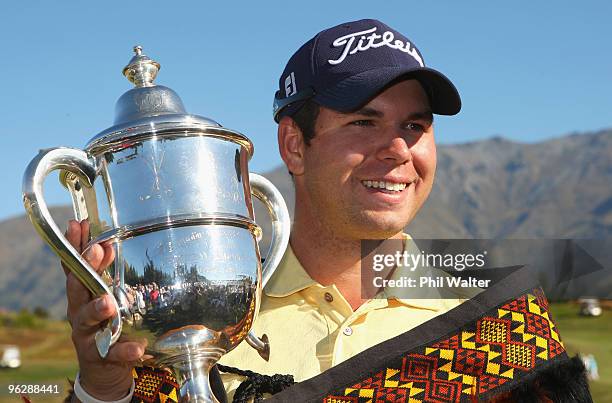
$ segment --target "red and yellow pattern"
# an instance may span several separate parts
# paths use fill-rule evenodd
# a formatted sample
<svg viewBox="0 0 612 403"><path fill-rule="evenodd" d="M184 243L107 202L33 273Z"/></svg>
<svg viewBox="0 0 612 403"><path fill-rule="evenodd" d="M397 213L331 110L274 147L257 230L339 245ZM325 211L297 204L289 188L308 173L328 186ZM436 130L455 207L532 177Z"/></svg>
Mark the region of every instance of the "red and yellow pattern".
<svg viewBox="0 0 612 403"><path fill-rule="evenodd" d="M540 288L506 303L449 337L408 353L391 363L384 369L361 381L325 397L323 403L386 402L456 402L473 401L476 396L501 390L503 385L511 381L517 381L535 368L546 364L555 357L565 353L565 349L548 311L548 304Z"/></svg>
<svg viewBox="0 0 612 403"><path fill-rule="evenodd" d="M135 367L132 372L135 383L135 391L131 403L151 403L156 402L165 403L178 402L179 385L170 371L163 369L156 369L148 367Z"/></svg>

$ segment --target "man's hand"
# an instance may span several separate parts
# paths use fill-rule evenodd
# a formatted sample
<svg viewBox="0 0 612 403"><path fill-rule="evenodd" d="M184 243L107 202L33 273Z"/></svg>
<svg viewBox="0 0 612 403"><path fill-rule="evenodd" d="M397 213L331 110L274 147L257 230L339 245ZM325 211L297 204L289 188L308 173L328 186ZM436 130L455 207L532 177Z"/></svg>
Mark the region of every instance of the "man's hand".
<svg viewBox="0 0 612 403"><path fill-rule="evenodd" d="M132 384L131 368L143 356L146 342L124 341L120 340L112 346L106 358L102 359L99 355L95 344L94 335L100 328L102 323L115 315L115 310L112 299L109 295L94 299L77 277L64 267L66 275L66 290L68 302L67 315L72 328L72 340L77 353L80 369L80 383L84 390L92 396L100 400L117 400L125 397L128 393ZM114 260L114 251L111 245L94 244L87 251L83 256L91 266L100 274ZM68 224L66 236L70 243L81 253L87 244L89 236L89 223L85 220L80 223L72 219Z"/></svg>

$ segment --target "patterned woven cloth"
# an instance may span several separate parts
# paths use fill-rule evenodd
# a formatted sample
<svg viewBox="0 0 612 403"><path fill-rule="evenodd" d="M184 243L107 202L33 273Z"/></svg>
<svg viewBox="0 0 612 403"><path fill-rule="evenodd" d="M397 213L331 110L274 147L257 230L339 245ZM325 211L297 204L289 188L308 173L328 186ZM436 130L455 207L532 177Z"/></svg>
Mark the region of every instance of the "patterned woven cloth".
<svg viewBox="0 0 612 403"><path fill-rule="evenodd" d="M179 386L171 372L168 370L145 367L135 367L132 372L135 382L135 391L131 403L146 403L159 402L163 403L178 402L178 390Z"/></svg>
<svg viewBox="0 0 612 403"><path fill-rule="evenodd" d="M450 337L415 350L389 363L385 368L366 378L345 388L340 388L322 400L327 403L338 403L384 401L401 401L422 402L430 401L451 402L473 401L476 396L483 397L500 389L507 383L529 375L530 371L551 361L560 355L566 358L564 348L548 312L540 289L536 289L508 302Z"/></svg>
<svg viewBox="0 0 612 403"><path fill-rule="evenodd" d="M574 397L567 400L554 398L547 401L591 401L582 366L571 374L563 374L569 359L549 311L548 303L543 292L526 268L510 269L507 276L487 290L456 308L403 334L369 349L315 377L295 385L272 397L270 402L285 402L289 401L330 403L427 402L440 403L486 401L497 398L501 401L516 401L512 393L521 390L528 395L539 394L548 398L553 394L568 395Z"/></svg>

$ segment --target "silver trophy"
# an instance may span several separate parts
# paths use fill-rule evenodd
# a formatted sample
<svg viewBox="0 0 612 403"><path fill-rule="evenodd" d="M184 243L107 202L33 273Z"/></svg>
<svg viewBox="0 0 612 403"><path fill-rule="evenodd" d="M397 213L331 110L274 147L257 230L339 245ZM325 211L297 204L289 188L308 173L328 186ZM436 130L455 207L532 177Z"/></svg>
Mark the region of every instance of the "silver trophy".
<svg viewBox="0 0 612 403"><path fill-rule="evenodd" d="M23 182L24 205L35 229L95 297L107 294L113 295L118 314L95 335L100 356L105 357L110 347L120 336L146 338L148 342L145 365L172 368L180 385L181 401L215 402L208 378L209 371L219 358L245 340L266 360L270 356L267 336L259 338L249 332L259 309L262 287L271 276L281 259L289 239L290 218L280 192L266 178L248 172L248 162L253 153L253 145L247 137L204 117L187 114L181 100L172 89L152 83L161 65L142 54L142 47L136 46L134 56L122 72L135 86L117 100L114 126L93 137L84 149L58 148L43 150L28 165ZM70 190L76 220L89 219L91 244L98 243L112 245L114 260L110 268L100 277L67 241L49 213L42 190L44 180L51 171L60 169L60 181ZM261 238L261 228L255 223L251 194L262 201L272 218L271 246L262 268L258 242Z"/></svg>

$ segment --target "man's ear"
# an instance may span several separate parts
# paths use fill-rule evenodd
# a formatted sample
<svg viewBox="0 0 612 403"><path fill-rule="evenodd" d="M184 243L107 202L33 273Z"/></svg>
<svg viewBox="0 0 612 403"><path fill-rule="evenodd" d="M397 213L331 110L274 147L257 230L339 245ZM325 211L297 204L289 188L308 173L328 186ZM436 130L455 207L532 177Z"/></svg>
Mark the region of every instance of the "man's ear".
<svg viewBox="0 0 612 403"><path fill-rule="evenodd" d="M302 175L304 171L304 156L305 146L302 131L291 117L285 116L280 121L278 125L278 144L281 157L285 163L289 172L296 176Z"/></svg>

